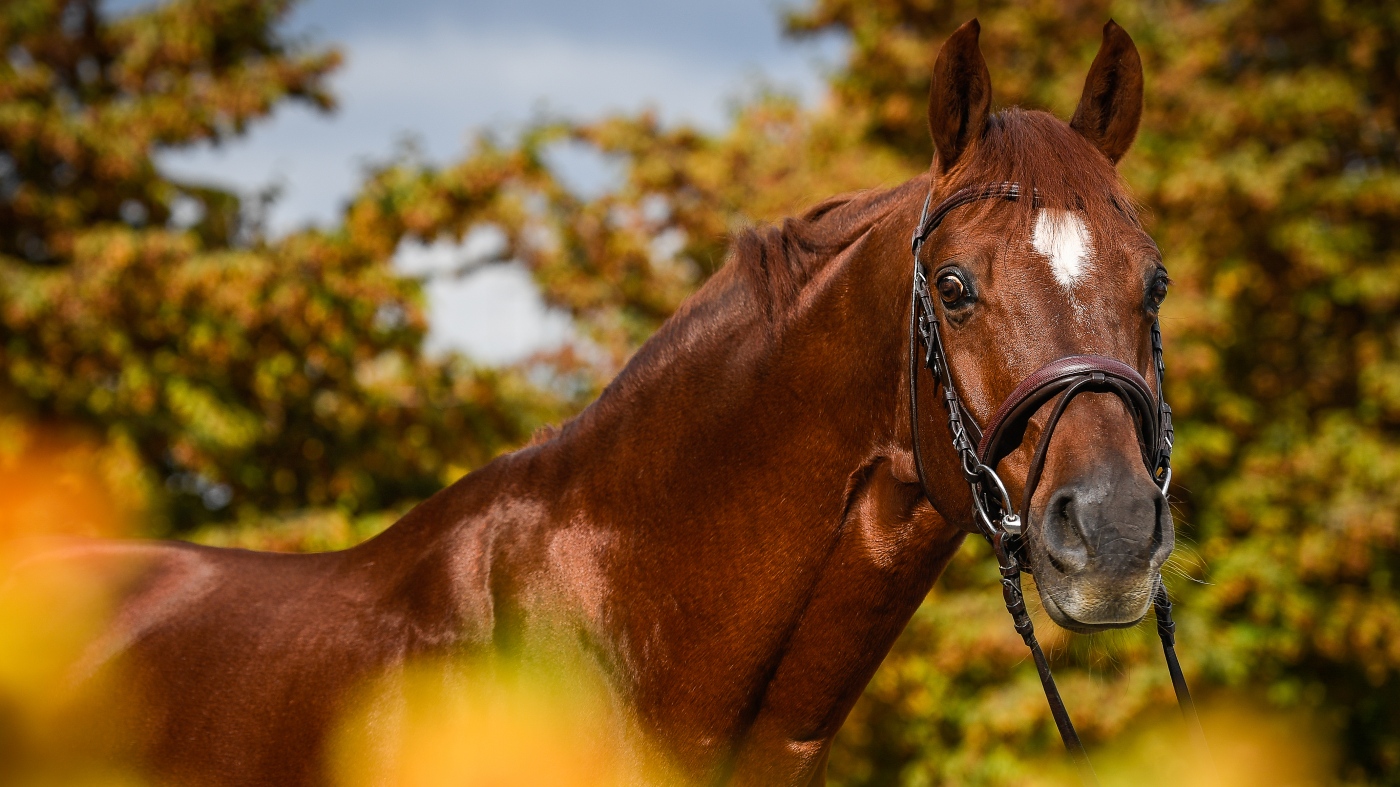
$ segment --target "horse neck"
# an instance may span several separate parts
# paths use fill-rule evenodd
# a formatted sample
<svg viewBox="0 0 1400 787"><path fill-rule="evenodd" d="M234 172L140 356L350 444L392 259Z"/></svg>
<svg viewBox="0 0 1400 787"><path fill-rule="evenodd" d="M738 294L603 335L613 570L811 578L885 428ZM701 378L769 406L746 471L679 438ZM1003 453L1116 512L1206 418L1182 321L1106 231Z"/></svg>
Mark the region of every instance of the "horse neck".
<svg viewBox="0 0 1400 787"><path fill-rule="evenodd" d="M648 343L598 401L541 450L535 467L539 493L567 507L550 518L555 522L587 522L642 550L640 559L668 572L665 555L685 556L686 571L704 572L748 558L761 573L790 570L781 559L812 560L840 527L854 475L898 444L909 288L906 234L925 185L917 182L884 196L883 218L869 220L851 242L814 270L794 297L775 306L736 262L731 262Z"/></svg>
<svg viewBox="0 0 1400 787"><path fill-rule="evenodd" d="M516 576L560 559L550 552L572 537L587 540L587 549L567 549L572 561L622 565L642 583L647 572L666 582L688 573L699 582L743 561L754 576L791 573L794 562L813 565L828 553L841 525L853 483L864 467L907 446L907 428L900 424L909 290L907 237L928 182L920 177L893 191L867 198L881 215L847 226L852 240L815 267L800 289L785 299L773 298L753 276L781 259L744 270L736 259L719 272L646 344L598 400L551 439L498 459L426 502L361 551L393 575L417 572L428 558L456 565L464 554L482 555L477 571ZM835 209L820 221L855 221ZM605 569L590 564L590 576Z"/></svg>

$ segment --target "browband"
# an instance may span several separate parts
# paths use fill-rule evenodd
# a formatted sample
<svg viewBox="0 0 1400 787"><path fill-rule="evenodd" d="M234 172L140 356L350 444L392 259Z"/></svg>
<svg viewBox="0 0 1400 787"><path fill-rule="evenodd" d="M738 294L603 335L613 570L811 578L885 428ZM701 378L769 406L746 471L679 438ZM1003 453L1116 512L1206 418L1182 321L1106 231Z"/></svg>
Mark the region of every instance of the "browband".
<svg viewBox="0 0 1400 787"><path fill-rule="evenodd" d="M999 198L1009 201L1018 201L1020 197L1020 184L1013 182L1002 182L985 186L968 186L955 192L941 202L933 211L929 213L929 207L932 196L931 190L926 198L920 223L910 244L915 252L932 233L938 228L949 213L956 208L981 200ZM1033 195L1033 199L1038 200L1038 195Z"/></svg>

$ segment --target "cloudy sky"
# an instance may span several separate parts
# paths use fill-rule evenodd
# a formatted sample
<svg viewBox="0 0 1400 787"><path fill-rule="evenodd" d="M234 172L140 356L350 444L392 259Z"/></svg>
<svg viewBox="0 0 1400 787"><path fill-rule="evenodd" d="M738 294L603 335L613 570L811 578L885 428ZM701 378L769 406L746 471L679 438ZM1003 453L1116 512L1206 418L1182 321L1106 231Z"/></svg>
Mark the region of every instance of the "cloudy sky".
<svg viewBox="0 0 1400 787"><path fill-rule="evenodd" d="M666 119L722 129L734 102L762 82L813 100L820 94L824 70L839 59L842 43L833 39L796 43L781 38L781 0L590 0L308 0L293 13L290 31L342 47L347 62L331 83L340 101L339 111L326 117L297 107L285 108L241 140L217 149L205 147L163 155L160 164L175 176L218 182L250 193L276 183L282 195L270 218L273 232L334 222L368 162L389 158L401 140L412 137L432 160L447 161L461 154L469 134L486 127L505 134L543 112L578 118L594 117L611 110L655 109ZM428 291L435 348L460 348L485 361L506 362L562 339L568 321L545 312L523 271L504 268L481 272L465 282L437 282ZM607 167L580 154L560 161L570 181L587 190L607 183ZM399 264L419 272L454 257L454 249L401 249ZM145 5L139 0L110 0L115 11Z"/></svg>

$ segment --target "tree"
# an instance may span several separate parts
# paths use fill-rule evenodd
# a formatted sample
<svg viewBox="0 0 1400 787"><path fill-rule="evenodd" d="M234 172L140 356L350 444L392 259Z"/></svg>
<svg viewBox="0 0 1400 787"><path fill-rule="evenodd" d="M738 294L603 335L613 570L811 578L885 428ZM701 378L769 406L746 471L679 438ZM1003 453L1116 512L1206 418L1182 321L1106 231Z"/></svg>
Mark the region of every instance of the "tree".
<svg viewBox="0 0 1400 787"><path fill-rule="evenodd" d="M288 42L276 30L291 5L285 0L182 0L110 21L95 0L21 0L0 8L0 132L0 294L0 402L35 419L83 424L115 451L136 454L146 469L148 516L177 531L232 518L254 519L268 512L333 505L353 514L408 504L421 499L556 415L556 396L527 387L519 374L474 368L462 359L430 360L421 352L425 327L418 282L395 274L389 262L399 236L352 230L307 231L274 242L259 236L237 197L220 189L170 180L152 162L156 150L227 140L290 99L328 110L334 104L323 83L340 55Z"/></svg>

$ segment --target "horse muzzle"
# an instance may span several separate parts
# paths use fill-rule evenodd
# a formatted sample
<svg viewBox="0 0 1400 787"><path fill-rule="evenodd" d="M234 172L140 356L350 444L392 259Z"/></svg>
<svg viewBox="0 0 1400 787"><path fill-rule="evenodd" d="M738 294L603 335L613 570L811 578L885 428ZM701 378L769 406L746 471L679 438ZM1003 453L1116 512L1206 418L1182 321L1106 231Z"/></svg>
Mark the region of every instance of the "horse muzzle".
<svg viewBox="0 0 1400 787"><path fill-rule="evenodd" d="M1027 535L1026 556L1032 568L1043 605L1056 624L1078 632L1133 626L1145 616L1151 605L1159 573L1175 543L1170 511L1160 490L1143 476L1122 472L1099 472L1092 481L1062 484L1049 498Z"/></svg>

